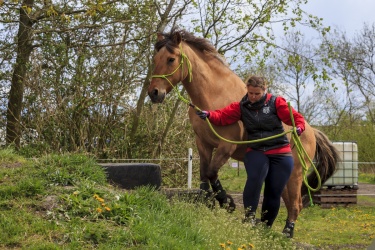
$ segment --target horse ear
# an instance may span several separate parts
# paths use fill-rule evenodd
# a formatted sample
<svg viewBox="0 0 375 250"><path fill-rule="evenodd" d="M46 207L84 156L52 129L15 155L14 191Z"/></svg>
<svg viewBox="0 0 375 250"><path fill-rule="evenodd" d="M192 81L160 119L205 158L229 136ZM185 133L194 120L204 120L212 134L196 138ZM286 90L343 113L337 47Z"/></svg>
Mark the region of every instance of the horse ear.
<svg viewBox="0 0 375 250"><path fill-rule="evenodd" d="M163 34L160 32L158 32L157 35L157 41L160 41L164 39L165 38Z"/></svg>
<svg viewBox="0 0 375 250"><path fill-rule="evenodd" d="M180 33L179 32L175 32L173 35L173 38L172 39L174 43L175 44L179 45L181 43L182 39L182 37Z"/></svg>

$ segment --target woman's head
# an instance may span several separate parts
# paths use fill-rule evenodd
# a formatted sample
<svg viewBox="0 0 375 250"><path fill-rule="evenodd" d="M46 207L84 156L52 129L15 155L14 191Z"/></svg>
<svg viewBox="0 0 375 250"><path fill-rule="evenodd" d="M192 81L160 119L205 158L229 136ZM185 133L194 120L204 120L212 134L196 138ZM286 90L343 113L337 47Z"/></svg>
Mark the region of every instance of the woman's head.
<svg viewBox="0 0 375 250"><path fill-rule="evenodd" d="M267 82L265 78L263 77L253 75L249 77L248 78L246 81L246 86L249 86L258 87L265 91L267 87Z"/></svg>
<svg viewBox="0 0 375 250"><path fill-rule="evenodd" d="M267 87L267 83L265 78L264 77L256 76L253 75L248 78L245 83L246 83L247 89L247 93L249 101L252 103L259 101L264 95L266 91Z"/></svg>

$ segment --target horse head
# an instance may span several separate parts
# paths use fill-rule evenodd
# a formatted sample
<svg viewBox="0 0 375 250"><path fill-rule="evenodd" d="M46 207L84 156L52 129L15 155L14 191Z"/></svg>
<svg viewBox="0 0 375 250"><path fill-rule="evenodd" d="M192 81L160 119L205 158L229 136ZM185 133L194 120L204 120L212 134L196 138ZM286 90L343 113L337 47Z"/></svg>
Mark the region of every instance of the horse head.
<svg viewBox="0 0 375 250"><path fill-rule="evenodd" d="M173 31L169 34L158 33L157 40L155 47L156 53L154 57L154 69L148 90L148 94L152 102L157 103L162 103L166 96L178 83L183 81L191 72L189 72L190 63L189 60L182 50L182 34L178 31Z"/></svg>

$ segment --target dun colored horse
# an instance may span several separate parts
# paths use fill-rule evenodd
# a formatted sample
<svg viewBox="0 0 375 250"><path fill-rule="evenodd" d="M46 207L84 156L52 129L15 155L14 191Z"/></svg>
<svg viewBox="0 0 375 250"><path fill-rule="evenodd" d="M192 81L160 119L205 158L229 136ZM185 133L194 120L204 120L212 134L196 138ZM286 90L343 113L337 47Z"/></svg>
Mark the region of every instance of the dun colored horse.
<svg viewBox="0 0 375 250"><path fill-rule="evenodd" d="M207 39L199 38L184 30L173 29L168 33L159 33L157 42L155 46L156 53L154 57L154 72L147 92L153 103L162 103L166 96L180 81L185 88L193 104L203 110L214 110L222 108L232 102L240 100L246 93L246 87L244 83L226 64L212 44ZM196 136L196 143L200 158L200 171L201 189L208 192L212 190L221 206L225 206L234 209L235 205L232 198L227 194L218 180L218 171L231 157L242 162L245 154L246 145L230 143L220 139L212 132L207 123L196 115L194 109L190 108L189 117ZM338 153L333 145L323 133L306 123L306 128L300 139L307 154L311 159L317 159L316 168L321 178L322 184L335 172L336 163L339 159ZM307 193L307 189L303 182L303 168L295 148L293 154L295 165L293 171L282 196L288 212L284 233L290 232L292 238L294 226L291 222L296 220L303 206L302 196ZM242 123L240 122L227 126L213 126L217 133L228 140L235 141L247 140L246 132ZM314 170L308 177L308 182L312 188L318 183L316 174ZM306 155L306 165L311 165ZM286 131L292 128L285 125ZM293 149L293 140L291 144Z"/></svg>

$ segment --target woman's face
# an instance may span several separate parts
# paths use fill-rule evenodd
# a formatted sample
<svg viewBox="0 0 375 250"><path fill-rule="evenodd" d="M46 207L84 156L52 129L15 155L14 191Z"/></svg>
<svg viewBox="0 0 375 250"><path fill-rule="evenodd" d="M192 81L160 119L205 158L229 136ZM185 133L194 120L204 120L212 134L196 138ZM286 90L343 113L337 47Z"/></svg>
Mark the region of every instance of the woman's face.
<svg viewBox="0 0 375 250"><path fill-rule="evenodd" d="M265 89L264 91L261 87L254 87L250 85L248 86L247 87L247 92L248 98L251 103L254 103L258 101L262 98L265 93Z"/></svg>

